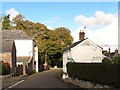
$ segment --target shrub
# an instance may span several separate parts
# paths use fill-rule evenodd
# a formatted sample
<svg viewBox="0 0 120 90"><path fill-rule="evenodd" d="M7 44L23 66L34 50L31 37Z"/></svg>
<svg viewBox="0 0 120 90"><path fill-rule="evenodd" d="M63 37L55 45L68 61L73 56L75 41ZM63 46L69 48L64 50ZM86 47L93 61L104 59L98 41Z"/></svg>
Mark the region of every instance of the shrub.
<svg viewBox="0 0 120 90"><path fill-rule="evenodd" d="M119 70L120 68L120 64L110 64L94 63L68 63L67 66L67 70L68 74L70 77L74 77L74 78L76 77L83 80L91 81L96 83L105 84L112 85L116 87L120 87L120 74Z"/></svg>
<svg viewBox="0 0 120 90"><path fill-rule="evenodd" d="M23 75L23 67L16 67L16 71L15 76Z"/></svg>
<svg viewBox="0 0 120 90"><path fill-rule="evenodd" d="M112 62L115 63L120 63L120 56L116 57L113 57Z"/></svg>
<svg viewBox="0 0 120 90"><path fill-rule="evenodd" d="M2 75L5 75L10 74L11 70L10 65L9 63L2 63Z"/></svg>
<svg viewBox="0 0 120 90"><path fill-rule="evenodd" d="M108 59L109 58L104 58L102 61L102 63L107 63L105 64L112 63L112 60Z"/></svg>
<svg viewBox="0 0 120 90"><path fill-rule="evenodd" d="M2 63L0 61L0 75L2 75Z"/></svg>
<svg viewBox="0 0 120 90"><path fill-rule="evenodd" d="M46 70L50 70L51 65L47 65L46 68Z"/></svg>

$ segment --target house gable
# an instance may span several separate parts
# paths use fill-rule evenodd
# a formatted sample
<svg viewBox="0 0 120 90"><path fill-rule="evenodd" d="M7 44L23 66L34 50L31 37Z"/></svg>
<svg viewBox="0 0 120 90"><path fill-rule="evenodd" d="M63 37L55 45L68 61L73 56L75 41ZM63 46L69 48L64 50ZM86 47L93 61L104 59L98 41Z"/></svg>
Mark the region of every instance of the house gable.
<svg viewBox="0 0 120 90"><path fill-rule="evenodd" d="M68 47L66 49L65 48L63 52L69 51L70 50L76 47L81 46L92 46L99 49L100 50L102 50L102 48L96 44L92 42L92 41L87 38L81 41L78 41L72 44Z"/></svg>
<svg viewBox="0 0 120 90"><path fill-rule="evenodd" d="M65 52L76 46L80 43L84 41L85 40L87 39L85 39L81 41L78 41L70 45L68 45L70 46L66 48L62 51Z"/></svg>
<svg viewBox="0 0 120 90"><path fill-rule="evenodd" d="M91 41L92 40L87 39L85 40L78 45L83 46L91 46L96 48L102 51L102 47L99 46Z"/></svg>

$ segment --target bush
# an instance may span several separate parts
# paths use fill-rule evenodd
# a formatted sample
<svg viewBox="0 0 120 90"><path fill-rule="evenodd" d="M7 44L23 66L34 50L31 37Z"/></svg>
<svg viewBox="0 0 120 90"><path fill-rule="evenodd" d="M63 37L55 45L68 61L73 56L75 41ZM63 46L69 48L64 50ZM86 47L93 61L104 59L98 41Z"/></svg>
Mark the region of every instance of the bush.
<svg viewBox="0 0 120 90"><path fill-rule="evenodd" d="M116 57L113 57L112 62L115 63L120 63L120 56Z"/></svg>
<svg viewBox="0 0 120 90"><path fill-rule="evenodd" d="M11 70L10 65L9 63L2 63L2 75L5 75L10 74Z"/></svg>
<svg viewBox="0 0 120 90"><path fill-rule="evenodd" d="M108 63L106 64L112 63L112 60L108 59L109 58L104 58L102 61L102 63Z"/></svg>
<svg viewBox="0 0 120 90"><path fill-rule="evenodd" d="M16 71L15 76L18 76L23 75L23 67L16 67Z"/></svg>
<svg viewBox="0 0 120 90"><path fill-rule="evenodd" d="M51 66L52 65L47 65L46 68L46 70L50 70Z"/></svg>
<svg viewBox="0 0 120 90"><path fill-rule="evenodd" d="M0 62L0 75L2 75L2 62Z"/></svg>
<svg viewBox="0 0 120 90"><path fill-rule="evenodd" d="M120 87L120 75L119 71L120 67L120 64L110 64L94 63L68 63L67 66L67 70L68 74L70 77L74 77L74 78L76 77L83 80L91 81L97 83L115 86L116 87Z"/></svg>

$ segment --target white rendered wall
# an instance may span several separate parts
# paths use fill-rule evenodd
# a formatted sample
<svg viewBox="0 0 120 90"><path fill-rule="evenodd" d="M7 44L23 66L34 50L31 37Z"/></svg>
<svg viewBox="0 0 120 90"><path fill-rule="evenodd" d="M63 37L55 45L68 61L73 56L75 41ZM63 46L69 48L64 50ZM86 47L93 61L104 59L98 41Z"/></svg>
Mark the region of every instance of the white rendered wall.
<svg viewBox="0 0 120 90"><path fill-rule="evenodd" d="M67 73L67 69L66 66L67 62L69 62L67 59L68 57L74 59L75 62L84 63L102 63L102 59L105 57L102 53L102 49L95 45L94 45L90 42L89 41L89 40L84 41L86 42L81 43L76 46L72 48L70 49L72 50L68 50L63 53L63 72ZM63 73L63 78L67 78L69 76L65 76Z"/></svg>
<svg viewBox="0 0 120 90"><path fill-rule="evenodd" d="M76 63L77 62L90 63L102 63L102 58L103 60L104 56L102 53L102 49L101 48L97 46L92 44L93 43L88 40L86 40L76 46L72 48L71 49L71 53L70 51L71 55L70 53L71 56L68 57L72 57Z"/></svg>
<svg viewBox="0 0 120 90"><path fill-rule="evenodd" d="M63 79L68 78L68 75L64 74L67 73L67 65L66 67L67 61L68 63L67 57L69 57L69 55L68 51L65 51L63 54L63 76L62 77Z"/></svg>
<svg viewBox="0 0 120 90"><path fill-rule="evenodd" d="M16 55L19 56L33 56L33 41L31 40L15 40L16 50Z"/></svg>
<svg viewBox="0 0 120 90"><path fill-rule="evenodd" d="M98 49L92 46L77 46L79 47L72 48L71 51L72 58L73 58L75 62L79 62L90 63L96 62L97 63L102 63L103 55L102 56L102 51L101 51Z"/></svg>
<svg viewBox="0 0 120 90"><path fill-rule="evenodd" d="M63 72L66 73L67 73L66 67L67 61L68 63L67 57L69 56L67 51L63 53Z"/></svg>
<svg viewBox="0 0 120 90"><path fill-rule="evenodd" d="M36 64L35 67L37 73L39 69L38 68L38 47L37 46L33 49L35 49L35 58Z"/></svg>

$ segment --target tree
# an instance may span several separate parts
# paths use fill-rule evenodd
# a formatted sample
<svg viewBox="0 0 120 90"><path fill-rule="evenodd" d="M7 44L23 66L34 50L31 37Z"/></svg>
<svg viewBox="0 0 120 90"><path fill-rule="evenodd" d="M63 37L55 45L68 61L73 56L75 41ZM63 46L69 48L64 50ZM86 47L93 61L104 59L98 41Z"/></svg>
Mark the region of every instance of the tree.
<svg viewBox="0 0 120 90"><path fill-rule="evenodd" d="M58 27L60 28L56 28L55 30L57 37L56 37L60 42L61 40L61 46L62 44L63 48L65 48L70 44L72 43L73 39L73 38L70 34L70 30L68 28L62 27Z"/></svg>
<svg viewBox="0 0 120 90"><path fill-rule="evenodd" d="M62 62L62 56L64 48L65 48L70 44L72 43L73 39L71 35L70 34L70 30L67 28L63 27L59 27L53 30L49 30L45 25L37 22L38 23L31 22L33 21L23 20L23 16L19 15L17 16L13 19L13 20L16 25L15 29L24 30L27 34L33 38L36 43L38 47L39 53L39 64L42 63L46 62L44 61L47 60L45 61L49 64L47 65L53 64L53 65L57 63Z"/></svg>
<svg viewBox="0 0 120 90"><path fill-rule="evenodd" d="M11 28L10 23L11 23L9 19L9 16L11 15L7 15L6 17L5 15L2 23L2 30L10 30L10 26Z"/></svg>
<svg viewBox="0 0 120 90"><path fill-rule="evenodd" d="M41 54L45 54L42 56L46 58L44 59L47 59L47 62L50 62L50 63L47 63L49 64L51 63L53 65L51 66L57 65L55 64L59 65L59 62L63 61L62 60L62 56L64 48L65 48L70 44L71 44L73 39L71 35L70 36L70 32L69 29L62 27L58 27L60 28L57 28L54 30L43 31L45 32L40 35L42 37L40 41L42 44L39 44L39 49Z"/></svg>
<svg viewBox="0 0 120 90"><path fill-rule="evenodd" d="M15 18L14 17L12 21L14 21L12 23L16 26L12 26L15 28L13 29L19 30L23 30L23 22L24 16L20 14L18 14Z"/></svg>

